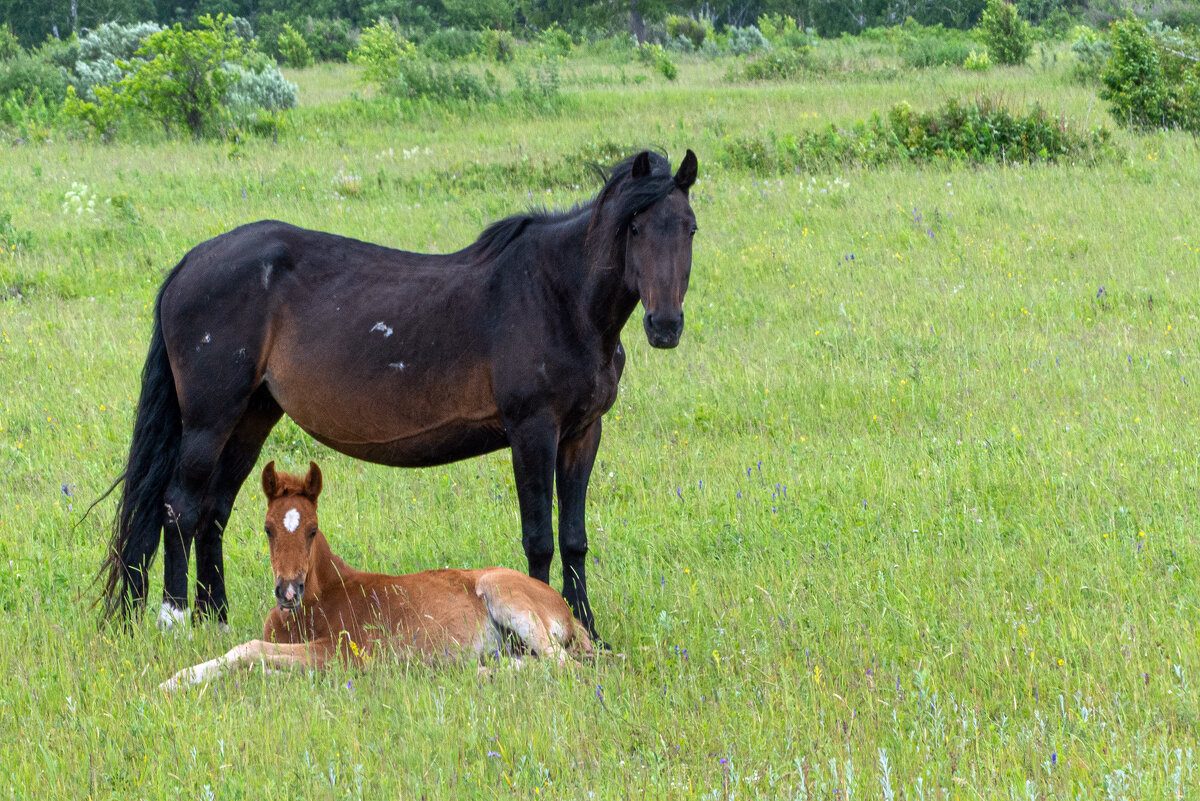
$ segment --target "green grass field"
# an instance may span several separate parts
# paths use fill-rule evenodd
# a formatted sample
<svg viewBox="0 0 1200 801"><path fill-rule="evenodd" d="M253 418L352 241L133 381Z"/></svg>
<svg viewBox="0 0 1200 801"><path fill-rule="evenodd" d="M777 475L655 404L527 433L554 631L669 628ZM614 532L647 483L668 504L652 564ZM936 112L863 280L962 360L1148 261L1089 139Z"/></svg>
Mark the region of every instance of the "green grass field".
<svg viewBox="0 0 1200 801"><path fill-rule="evenodd" d="M1070 82L1065 62L1008 70L853 71L799 84L730 84L726 64L680 60L680 80L670 84L643 67L578 59L562 67L567 108L556 114L401 108L358 95L352 67L297 72L302 104L277 143L12 144L0 158L0 237L0 526L0 797L25 798L888 798L1187 798L1200 791L1197 597L1200 273L1200 145L1190 136L1114 134L1114 154L1098 164L966 167L949 164L767 176L720 168L715 157L725 136L847 124L904 99L920 110L981 93L1066 114L1079 129L1111 121L1093 89ZM651 350L635 317L624 340L630 357L590 489L591 590L600 630L622 656L561 671L542 665L480 681L473 666L381 665L370 671L246 675L168 698L155 688L169 674L257 635L273 597L257 478L245 484L225 536L232 634L201 626L188 638L159 633L147 614L130 637L98 628L91 581L106 546L112 498L81 523L81 514L123 468L157 284L192 244L266 216L409 249L447 251L464 246L490 221L532 206L564 206L590 197L597 185L541 181L577 155L612 145L697 151L702 171L692 199L699 223L685 337L676 351ZM357 566L395 573L445 566L525 565L508 452L422 472L381 468L331 453L285 421L262 454L295 471L316 458L326 473L320 520L335 549ZM86 184L78 212L67 192Z"/></svg>

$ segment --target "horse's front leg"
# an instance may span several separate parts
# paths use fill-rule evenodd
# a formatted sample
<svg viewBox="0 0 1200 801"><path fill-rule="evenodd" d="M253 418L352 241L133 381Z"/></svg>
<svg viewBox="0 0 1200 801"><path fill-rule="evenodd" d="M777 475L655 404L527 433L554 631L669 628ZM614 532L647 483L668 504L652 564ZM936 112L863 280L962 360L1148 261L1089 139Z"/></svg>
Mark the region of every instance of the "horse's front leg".
<svg viewBox="0 0 1200 801"><path fill-rule="evenodd" d="M556 470L559 505L559 542L563 571L563 594L575 616L584 626L594 640L599 641L586 588L586 559L588 544L585 522L585 511L587 488L601 438L601 423L598 419L577 439L561 443L558 449Z"/></svg>
<svg viewBox="0 0 1200 801"><path fill-rule="evenodd" d="M332 642L327 638L306 643L283 644L254 640L236 646L222 656L179 671L169 679L159 685L163 691L173 691L189 686L210 682L233 670L252 668L258 664L272 668L288 668L297 666L323 668L333 651Z"/></svg>
<svg viewBox="0 0 1200 801"><path fill-rule="evenodd" d="M545 583L550 584L550 566L554 553L552 518L552 502L557 444L557 428L548 413L507 426L508 431L521 519L523 547L529 564L529 575Z"/></svg>

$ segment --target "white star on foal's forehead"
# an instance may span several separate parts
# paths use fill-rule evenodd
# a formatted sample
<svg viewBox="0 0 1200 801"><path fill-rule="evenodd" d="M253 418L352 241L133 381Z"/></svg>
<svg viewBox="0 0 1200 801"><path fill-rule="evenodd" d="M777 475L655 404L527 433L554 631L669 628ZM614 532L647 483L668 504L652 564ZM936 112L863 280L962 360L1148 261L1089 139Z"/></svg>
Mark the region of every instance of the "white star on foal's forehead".
<svg viewBox="0 0 1200 801"><path fill-rule="evenodd" d="M294 507L285 513L283 523L286 529L290 532L295 532L298 526L300 516L298 511Z"/></svg>

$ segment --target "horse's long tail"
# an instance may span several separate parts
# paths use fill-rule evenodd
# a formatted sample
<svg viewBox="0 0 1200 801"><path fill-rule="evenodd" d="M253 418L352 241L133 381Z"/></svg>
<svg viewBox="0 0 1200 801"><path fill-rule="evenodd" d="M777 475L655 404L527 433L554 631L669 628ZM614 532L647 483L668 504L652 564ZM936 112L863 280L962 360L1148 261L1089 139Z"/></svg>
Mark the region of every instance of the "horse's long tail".
<svg viewBox="0 0 1200 801"><path fill-rule="evenodd" d="M148 572L160 541L164 517L164 494L179 459L182 426L180 408L162 329L161 303L164 292L177 271L178 266L164 284L155 302L151 342L144 367L130 450L125 469L100 500L124 482L107 553L96 578L103 583L102 602L104 619L125 618L133 607L144 604L148 588Z"/></svg>

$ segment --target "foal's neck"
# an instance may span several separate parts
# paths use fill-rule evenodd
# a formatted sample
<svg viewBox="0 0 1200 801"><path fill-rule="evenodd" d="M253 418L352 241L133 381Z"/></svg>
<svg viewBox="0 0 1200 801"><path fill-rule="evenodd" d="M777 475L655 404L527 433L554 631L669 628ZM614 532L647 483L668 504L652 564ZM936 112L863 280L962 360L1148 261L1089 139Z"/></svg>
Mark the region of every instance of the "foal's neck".
<svg viewBox="0 0 1200 801"><path fill-rule="evenodd" d="M329 590L342 585L349 574L358 572L340 557L333 553L323 533L318 529L310 553L310 570L306 581L317 598L321 597L322 590Z"/></svg>

